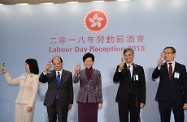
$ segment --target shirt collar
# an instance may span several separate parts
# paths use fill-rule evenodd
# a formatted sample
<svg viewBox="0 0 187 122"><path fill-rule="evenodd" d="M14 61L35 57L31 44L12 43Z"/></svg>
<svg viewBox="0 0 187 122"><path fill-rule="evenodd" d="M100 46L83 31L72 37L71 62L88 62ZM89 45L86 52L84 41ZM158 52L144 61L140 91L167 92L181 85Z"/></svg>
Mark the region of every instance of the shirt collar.
<svg viewBox="0 0 187 122"><path fill-rule="evenodd" d="M58 71L56 71L56 73L57 75L59 71L61 75L63 71L62 69Z"/></svg>
<svg viewBox="0 0 187 122"><path fill-rule="evenodd" d="M131 64L127 64L126 62L127 68L128 66L133 67L133 63Z"/></svg>
<svg viewBox="0 0 187 122"><path fill-rule="evenodd" d="M170 64L168 63L172 63L173 66L175 63L175 61L173 61L171 62L167 62L168 66Z"/></svg>

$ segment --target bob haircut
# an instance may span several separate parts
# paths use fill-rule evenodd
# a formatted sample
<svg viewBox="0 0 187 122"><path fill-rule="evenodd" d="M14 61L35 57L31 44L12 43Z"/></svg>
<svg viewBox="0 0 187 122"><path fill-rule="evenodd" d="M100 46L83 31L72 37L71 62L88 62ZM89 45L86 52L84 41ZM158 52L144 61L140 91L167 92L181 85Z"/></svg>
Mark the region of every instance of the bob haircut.
<svg viewBox="0 0 187 122"><path fill-rule="evenodd" d="M38 63L37 63L36 59L28 59L24 62L28 64L30 69L30 73L37 74L39 73Z"/></svg>
<svg viewBox="0 0 187 122"><path fill-rule="evenodd" d="M91 53L86 53L83 57L83 62L88 58L92 58L93 63L94 62L94 58L95 59L93 54Z"/></svg>

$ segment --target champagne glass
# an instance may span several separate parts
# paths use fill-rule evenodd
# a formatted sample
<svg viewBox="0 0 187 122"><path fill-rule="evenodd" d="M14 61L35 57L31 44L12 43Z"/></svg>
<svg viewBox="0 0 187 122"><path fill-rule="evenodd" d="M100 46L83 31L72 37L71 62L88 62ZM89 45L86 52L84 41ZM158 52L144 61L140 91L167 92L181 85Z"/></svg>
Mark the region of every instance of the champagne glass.
<svg viewBox="0 0 187 122"><path fill-rule="evenodd" d="M77 62L77 66L80 72L81 67L81 63L79 62ZM80 76L79 72L78 71L78 76Z"/></svg>
<svg viewBox="0 0 187 122"><path fill-rule="evenodd" d="M165 55L162 51L160 54L161 59L164 60Z"/></svg>
<svg viewBox="0 0 187 122"><path fill-rule="evenodd" d="M52 65L52 61L53 60L49 59L48 63L50 66L47 73L51 73L52 67L53 63Z"/></svg>
<svg viewBox="0 0 187 122"><path fill-rule="evenodd" d="M1 62L1 68L4 68L5 67L5 63L3 62Z"/></svg>
<svg viewBox="0 0 187 122"><path fill-rule="evenodd" d="M163 64L163 63L165 55L162 51L160 54L160 57L162 61L162 66Z"/></svg>
<svg viewBox="0 0 187 122"><path fill-rule="evenodd" d="M4 68L5 67L5 63L4 62L0 62L0 68ZM2 72L3 74L3 71Z"/></svg>
<svg viewBox="0 0 187 122"><path fill-rule="evenodd" d="M123 58L122 56L121 61L124 65L125 61L124 56ZM124 69L124 68L125 67L121 68Z"/></svg>

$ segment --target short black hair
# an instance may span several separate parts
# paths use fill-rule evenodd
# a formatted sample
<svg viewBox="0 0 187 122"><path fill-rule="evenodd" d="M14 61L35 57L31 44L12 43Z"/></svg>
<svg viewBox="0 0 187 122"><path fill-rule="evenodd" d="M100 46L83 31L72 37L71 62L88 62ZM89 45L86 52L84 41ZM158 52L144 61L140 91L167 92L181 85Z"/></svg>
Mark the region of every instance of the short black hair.
<svg viewBox="0 0 187 122"><path fill-rule="evenodd" d="M83 57L83 62L88 58L92 58L92 60L93 62L95 58L93 54L88 52L89 53L86 53Z"/></svg>
<svg viewBox="0 0 187 122"><path fill-rule="evenodd" d="M172 53L176 53L176 49L173 47L165 47L164 50L169 49L173 50L172 51Z"/></svg>
<svg viewBox="0 0 187 122"><path fill-rule="evenodd" d="M27 60L24 62L28 64L30 69L30 73L38 74L39 72L38 64L36 59L26 59Z"/></svg>
<svg viewBox="0 0 187 122"><path fill-rule="evenodd" d="M58 57L59 58L61 63L63 62L62 58L59 56L54 56L52 60L52 64L54 59L54 58Z"/></svg>

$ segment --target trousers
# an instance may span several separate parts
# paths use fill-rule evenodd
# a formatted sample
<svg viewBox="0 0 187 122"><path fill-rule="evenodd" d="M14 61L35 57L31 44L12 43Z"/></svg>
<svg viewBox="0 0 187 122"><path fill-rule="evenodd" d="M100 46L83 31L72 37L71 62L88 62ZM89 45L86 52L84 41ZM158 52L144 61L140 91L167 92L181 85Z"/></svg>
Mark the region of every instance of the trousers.
<svg viewBox="0 0 187 122"><path fill-rule="evenodd" d="M25 104L22 104L16 103L15 118L15 122L32 122L33 121L34 107L33 108L31 112L27 112L27 106L29 105Z"/></svg>

